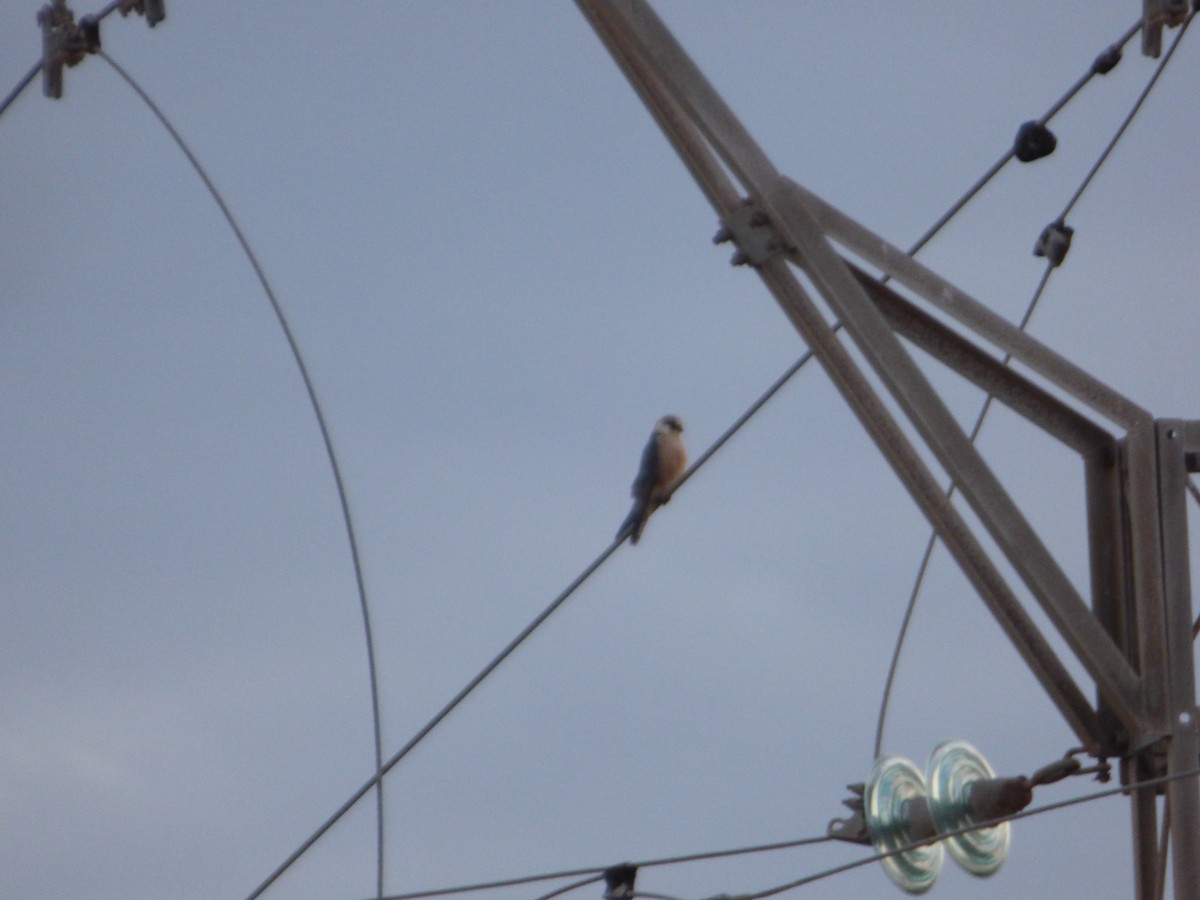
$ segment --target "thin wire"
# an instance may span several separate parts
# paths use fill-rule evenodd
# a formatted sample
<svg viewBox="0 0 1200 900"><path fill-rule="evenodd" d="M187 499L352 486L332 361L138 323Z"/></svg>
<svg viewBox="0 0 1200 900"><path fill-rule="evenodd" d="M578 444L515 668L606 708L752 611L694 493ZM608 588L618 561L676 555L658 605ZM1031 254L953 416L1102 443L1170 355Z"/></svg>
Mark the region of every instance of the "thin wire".
<svg viewBox="0 0 1200 900"><path fill-rule="evenodd" d="M901 654L917 601L925 579L934 548L938 543L939 537L936 529L932 529L925 548L909 598L894 648L886 679L876 730L874 748L874 759L880 756L888 706ZM1049 262L1018 326L1021 331L1025 331L1055 267L1053 263ZM984 400L968 438L972 444L976 441L995 398L989 394ZM947 499L952 499L958 488L957 482L951 482L946 494ZM1006 366L1011 362L1011 354L1006 353L1002 364Z"/></svg>
<svg viewBox="0 0 1200 900"><path fill-rule="evenodd" d="M920 237L909 252L909 256L915 254L930 240L1014 157L1016 149L1015 145L1010 147L958 201ZM1098 73L1094 64L1089 69L1038 121L1044 126ZM1126 32L1111 48L1122 48L1141 28L1142 24L1140 20L1132 26Z"/></svg>
<svg viewBox="0 0 1200 900"><path fill-rule="evenodd" d="M539 896L534 900L550 900L580 888L599 882L603 880L603 873L565 886Z"/></svg>
<svg viewBox="0 0 1200 900"><path fill-rule="evenodd" d="M43 59L38 59L23 76L0 104L0 116L2 116L17 98L36 77L43 66ZM119 6L119 0L114 0L99 12L89 17L96 22L100 22Z"/></svg>
<svg viewBox="0 0 1200 900"><path fill-rule="evenodd" d="M0 104L0 116L3 116L4 113L24 90L36 77L42 67L42 63L39 59L28 71L25 75L10 92Z"/></svg>
<svg viewBox="0 0 1200 900"><path fill-rule="evenodd" d="M927 839L846 863L764 891L738 896L747 900L761 900L857 868L895 856L944 839L1057 810L1186 778L1194 777L1200 774L1200 768L1186 771L1114 788L1022 811L1012 815L977 822L965 827L940 833L936 838Z"/></svg>
<svg viewBox="0 0 1200 900"><path fill-rule="evenodd" d="M368 792L430 733L497 668L606 561L629 536L626 532L615 539L540 613L487 664L398 751L378 768L378 772L353 794L260 884L245 900L255 900L289 868ZM676 486L676 490L707 462L713 455L750 417L753 411L761 407L811 356L811 351L795 364L762 395L751 408L751 412L742 416L703 453L684 474Z"/></svg>
<svg viewBox="0 0 1200 900"><path fill-rule="evenodd" d="M1064 219L1087 188L1121 138L1147 98L1178 46L1195 14L1193 10L1183 22L1170 47L1163 56L1146 85L1117 131L1064 209L1060 221Z"/></svg>
<svg viewBox="0 0 1200 900"><path fill-rule="evenodd" d="M543 881L557 880L563 878L576 878L580 876L588 876L587 880L578 883L575 887L591 883L600 879L608 867L593 867L498 880L387 896L382 900L415 900L438 897L531 884Z"/></svg>
<svg viewBox="0 0 1200 900"><path fill-rule="evenodd" d="M377 673L370 613L364 576L347 493L330 432L309 371L283 309L265 273L249 243L214 183L182 137L155 103L134 79L102 49L98 55L116 71L145 103L187 158L215 201L241 246L257 276L284 334L306 389L324 444L336 487L352 559L364 629L370 683L376 771L380 771L382 763L382 736ZM377 795L377 894L382 897L384 877L384 793L381 783Z"/></svg>
<svg viewBox="0 0 1200 900"><path fill-rule="evenodd" d="M611 542L605 550L498 654L436 714L359 789L282 863L246 899L255 900L296 861L397 764L430 733L554 612L611 556L624 540L623 536Z"/></svg>
<svg viewBox="0 0 1200 900"><path fill-rule="evenodd" d="M826 835L815 837L723 850L703 852L628 863L632 867L641 869L783 850L829 842L836 839ZM563 878L569 878L606 872L609 866L600 866L452 887L394 895L390 895L381 900L414 900L507 887Z"/></svg>
<svg viewBox="0 0 1200 900"><path fill-rule="evenodd" d="M896 671L915 605L923 584L933 550L939 540L935 529L931 534L920 563L899 632L885 684L874 744L874 757L880 756L887 709ZM1064 222L1067 216L1105 162L1143 104L1174 52L1195 12L1186 19L1168 51L1161 60L1128 114L1064 208L1057 221ZM1019 327L1024 331L1056 264L1049 262ZM990 409L993 398L989 393L983 404L970 437L973 444ZM1042 121L1046 121L1065 104L1065 97ZM1140 24L1125 35L1120 44L1126 43L1139 28ZM952 482L947 492L947 497L952 497L958 486ZM1193 627L1194 636L1200 629L1200 617ZM1088 81L1086 76L1075 86L1074 91ZM1004 365L1008 365L1012 354L1005 354ZM923 237L918 246L927 239Z"/></svg>
<svg viewBox="0 0 1200 900"><path fill-rule="evenodd" d="M813 352L809 349L794 363L709 447L681 477L673 490L677 490L725 444L755 414L798 372L813 358ZM837 323L833 330L840 329L841 325Z"/></svg>

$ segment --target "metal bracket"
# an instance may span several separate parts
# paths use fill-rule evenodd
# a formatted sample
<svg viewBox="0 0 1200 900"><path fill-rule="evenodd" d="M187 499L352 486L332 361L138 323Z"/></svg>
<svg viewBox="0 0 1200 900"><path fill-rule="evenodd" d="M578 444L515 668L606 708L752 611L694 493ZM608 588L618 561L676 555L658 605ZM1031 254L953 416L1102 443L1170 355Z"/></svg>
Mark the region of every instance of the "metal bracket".
<svg viewBox="0 0 1200 900"><path fill-rule="evenodd" d="M841 802L853 812L849 817L842 819L834 818L828 824L826 833L829 838L846 842L870 846L871 842L864 816L864 783L857 783L846 786L852 795Z"/></svg>
<svg viewBox="0 0 1200 900"><path fill-rule="evenodd" d="M131 11L145 16L148 24L151 28L165 19L165 0L120 0L117 8L122 16L127 16Z"/></svg>
<svg viewBox="0 0 1200 900"><path fill-rule="evenodd" d="M74 14L63 0L54 0L40 9L36 19L42 31L43 43L42 71L44 96L54 99L61 99L63 92L63 65L76 66L87 54L88 42L75 20Z"/></svg>
<svg viewBox="0 0 1200 900"><path fill-rule="evenodd" d="M1189 0L1143 0L1142 51L1144 55L1155 58L1160 56L1162 49L1162 32L1164 25L1173 28L1181 24L1188 15Z"/></svg>
<svg viewBox="0 0 1200 900"><path fill-rule="evenodd" d="M744 199L740 206L722 220L722 227L712 239L717 244L733 241L738 248L731 260L732 265L750 265L757 268L773 258L793 250L783 238L775 232L767 215L753 200Z"/></svg>

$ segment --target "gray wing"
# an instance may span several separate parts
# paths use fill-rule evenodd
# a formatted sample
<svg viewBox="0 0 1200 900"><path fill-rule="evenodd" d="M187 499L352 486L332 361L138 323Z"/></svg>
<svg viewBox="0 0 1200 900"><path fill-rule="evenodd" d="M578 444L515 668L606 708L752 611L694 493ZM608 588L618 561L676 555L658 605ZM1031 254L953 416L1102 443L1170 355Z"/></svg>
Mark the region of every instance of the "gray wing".
<svg viewBox="0 0 1200 900"><path fill-rule="evenodd" d="M638 473L632 485L631 494L634 499L644 503L648 500L653 490L657 480L660 464L658 443L656 434L652 434L650 439L644 449Z"/></svg>
<svg viewBox="0 0 1200 900"><path fill-rule="evenodd" d="M638 473L632 485L631 493L634 500L632 508L618 531L618 539L628 531L631 536L631 543L636 544L650 514L653 510L651 506L651 498L657 479L660 466L659 449L656 434L652 434L650 439L643 451Z"/></svg>

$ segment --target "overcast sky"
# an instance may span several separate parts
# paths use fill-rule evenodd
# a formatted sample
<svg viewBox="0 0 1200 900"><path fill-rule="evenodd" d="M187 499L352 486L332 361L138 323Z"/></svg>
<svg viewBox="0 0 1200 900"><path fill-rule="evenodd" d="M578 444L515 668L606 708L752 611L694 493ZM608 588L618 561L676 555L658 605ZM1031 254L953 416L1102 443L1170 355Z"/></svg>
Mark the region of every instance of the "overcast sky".
<svg viewBox="0 0 1200 900"><path fill-rule="evenodd" d="M164 24L112 15L102 25L104 47L162 107L208 170L262 261L307 360L344 470L375 632L385 758L401 746L613 539L646 436L660 414L679 414L695 457L806 349L752 270L730 268L713 212L573 3L169 3ZM48 101L36 81L0 120L0 818L0 880L8 897L244 898L373 773L374 745L362 614L335 485L303 383L261 286L211 197L160 124L102 58L66 71L64 99ZM819 366L807 367L652 519L639 546L625 547L386 779L386 886L390 893L821 835L870 766L883 679L929 526ZM909 245L1140 16L1140 1L924 3L656 3L656 8L780 169L901 247ZM1200 54L1190 33L1129 132L1070 215L1075 244L1032 317L1032 333L1160 417L1200 417L1195 352ZM1076 740L952 561L938 551L917 609L891 703L884 748L918 762L948 737L972 741L1002 774L1026 774L1062 755ZM1053 120L1059 151L1027 167L1012 162L922 254L920 259L1016 323L1044 269L1030 251L1043 227L1059 214L1155 69L1133 40L1117 70L1093 81ZM934 897L1133 896L1128 802L1117 797L1015 823L1010 860L991 880L972 879L948 860ZM1001 409L986 424L979 446L1082 593L1089 590L1081 466L1076 456ZM868 854L866 847L831 845L643 871L640 888L685 899L757 891ZM362 801L266 893L281 900L360 900L375 894L374 804ZM0 92L15 84L41 52L33 2L0 5ZM875 864L807 887L807 897L898 897L898 891ZM949 372L919 357L953 411L969 426L983 397ZM1083 777L1037 791L1038 805L1099 789ZM528 899L556 884L479 895Z"/></svg>

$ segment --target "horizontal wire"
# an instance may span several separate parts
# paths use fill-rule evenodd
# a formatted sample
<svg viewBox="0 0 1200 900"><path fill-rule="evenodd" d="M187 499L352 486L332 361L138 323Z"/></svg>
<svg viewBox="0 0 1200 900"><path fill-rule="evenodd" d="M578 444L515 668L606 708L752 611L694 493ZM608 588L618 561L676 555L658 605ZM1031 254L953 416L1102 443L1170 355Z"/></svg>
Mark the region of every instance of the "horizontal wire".
<svg viewBox="0 0 1200 900"><path fill-rule="evenodd" d="M535 900L551 900L583 887L596 883L603 880L603 873L559 888L545 894L539 896Z"/></svg>
<svg viewBox="0 0 1200 900"><path fill-rule="evenodd" d="M1200 767L1186 771L1137 782L1021 811L1011 815L994 818L949 831L939 833L936 837L910 843L904 846L849 862L763 891L738 896L740 900L760 900L792 890L838 874L936 843L946 838L960 835L1098 800L1200 775Z"/></svg>
<svg viewBox="0 0 1200 900"><path fill-rule="evenodd" d="M427 898L520 885L544 881L588 875L602 875L611 865L562 871L417 892L389 895L381 900L421 900ZM701 852L628 863L627 865L640 869L776 851L829 842L835 839L827 835L723 850ZM586 884L598 879L592 877Z"/></svg>

